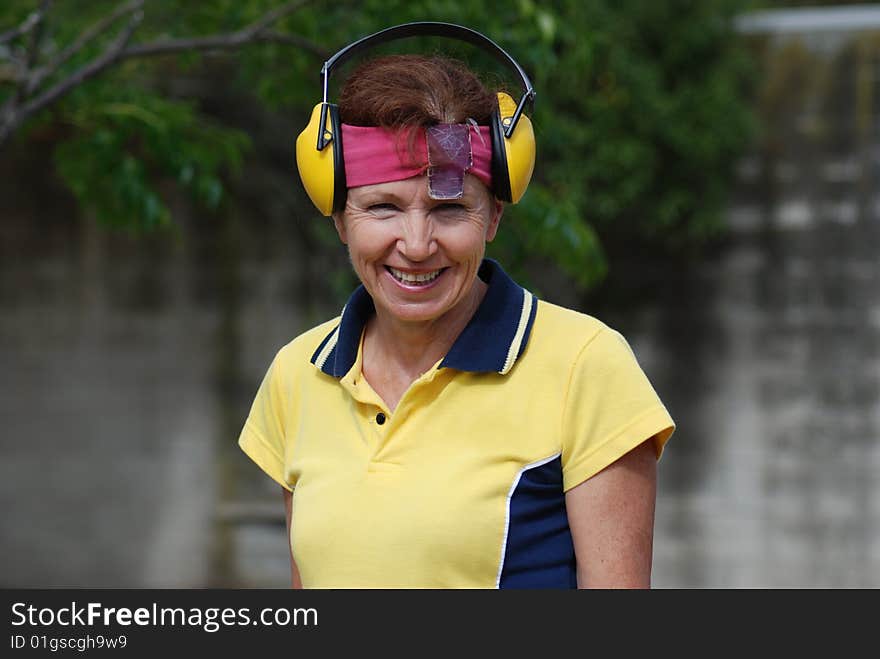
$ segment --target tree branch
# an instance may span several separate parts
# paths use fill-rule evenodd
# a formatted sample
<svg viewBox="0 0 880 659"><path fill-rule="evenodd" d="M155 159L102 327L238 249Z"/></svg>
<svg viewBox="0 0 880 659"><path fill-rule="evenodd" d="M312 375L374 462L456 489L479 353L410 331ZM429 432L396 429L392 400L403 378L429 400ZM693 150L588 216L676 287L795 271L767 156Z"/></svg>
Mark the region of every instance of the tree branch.
<svg viewBox="0 0 880 659"><path fill-rule="evenodd" d="M125 16L142 9L144 4L144 0L130 0L129 2L116 8L112 13L99 21L83 32L71 45L66 48L45 66L34 71L26 83L28 96L48 77L88 44L104 34L120 19Z"/></svg>
<svg viewBox="0 0 880 659"><path fill-rule="evenodd" d="M121 59L126 59L178 53L195 50L225 50L237 48L243 45L257 41L272 41L261 37L269 27L285 16L290 14L308 4L314 0L293 0L269 12L253 23L235 32L200 37L163 40L145 44L134 45L126 49L121 55ZM319 51L318 47L305 40L312 52Z"/></svg>
<svg viewBox="0 0 880 659"><path fill-rule="evenodd" d="M134 31L143 19L143 13L139 11L132 16L127 25L113 43L97 58L38 96L23 104L19 109L11 108L11 112L3 118L3 123L0 127L0 145L4 142L24 119L37 112L58 99L86 80L93 77L118 60L120 54L128 43Z"/></svg>
<svg viewBox="0 0 880 659"><path fill-rule="evenodd" d="M24 102L15 93L0 111L0 147L4 144L25 119L57 101L77 86L123 60L195 51L227 50L258 42L272 42L294 45L326 59L328 52L306 39L268 29L281 19L308 4L311 0L296 0L288 2L265 14L249 25L235 32L199 37L163 40L150 43L130 45L131 36L143 18L143 0L131 0L88 29L46 66L31 73L25 72L22 82L30 95L54 72L84 47L110 30L118 20L128 14L133 14L128 24L116 39L97 57L48 89ZM48 8L51 0L44 0L44 9Z"/></svg>
<svg viewBox="0 0 880 659"><path fill-rule="evenodd" d="M328 59L333 53L309 40L297 35L283 33L272 30L265 30L259 36L259 41L270 43L276 43L294 46L311 53L323 60Z"/></svg>
<svg viewBox="0 0 880 659"><path fill-rule="evenodd" d="M18 126L19 108L28 92L27 85L28 74L37 62L44 20L45 16L51 8L52 0L42 0L40 7L30 16L34 18L32 25L28 28L30 35L28 46L23 60L12 59L13 66L18 66L21 72L17 74L16 87L0 110L0 145L4 141L6 136L4 130L7 125Z"/></svg>
<svg viewBox="0 0 880 659"><path fill-rule="evenodd" d="M267 13L262 17L240 32L255 34L274 24L282 18L293 13L299 9L313 1L314 0L295 0L282 5Z"/></svg>
<svg viewBox="0 0 880 659"><path fill-rule="evenodd" d="M126 59L139 58L196 51L212 51L236 49L251 43L262 42L272 42L298 46L321 57L327 57L329 53L324 49L304 38L267 30L244 37L240 32L184 39L169 40L131 46L120 53L119 60Z"/></svg>
<svg viewBox="0 0 880 659"><path fill-rule="evenodd" d="M41 7L31 12L25 20L18 26L0 34L0 45L8 43L29 32L42 21L48 8L48 3L44 2Z"/></svg>
<svg viewBox="0 0 880 659"><path fill-rule="evenodd" d="M45 16L51 8L53 0L43 0L40 7L37 11L40 17L31 31L30 41L26 58L26 65L29 70L36 64L39 54L40 41L42 40L42 35Z"/></svg>

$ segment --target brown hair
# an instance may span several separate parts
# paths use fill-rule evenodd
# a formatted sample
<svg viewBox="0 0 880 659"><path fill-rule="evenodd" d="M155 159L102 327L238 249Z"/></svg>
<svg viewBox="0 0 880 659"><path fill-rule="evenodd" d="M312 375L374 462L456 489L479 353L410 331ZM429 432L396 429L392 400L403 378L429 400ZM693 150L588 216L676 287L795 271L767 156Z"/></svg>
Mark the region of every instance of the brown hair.
<svg viewBox="0 0 880 659"><path fill-rule="evenodd" d="M483 125L488 124L496 102L495 95L486 88L475 74L461 62L444 56L407 54L378 57L367 61L358 66L348 78L341 91L338 103L341 121L351 125L395 128L407 133L409 129L442 123L462 123L470 118Z"/></svg>

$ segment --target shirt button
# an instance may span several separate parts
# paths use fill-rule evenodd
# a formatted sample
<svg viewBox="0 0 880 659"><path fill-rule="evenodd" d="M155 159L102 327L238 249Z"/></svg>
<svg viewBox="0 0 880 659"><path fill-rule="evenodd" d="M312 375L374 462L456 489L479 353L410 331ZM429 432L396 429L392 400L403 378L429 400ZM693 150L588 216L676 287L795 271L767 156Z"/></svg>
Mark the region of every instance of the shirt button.
<svg viewBox="0 0 880 659"><path fill-rule="evenodd" d="M386 417L384 413L380 412L376 415L376 421L378 425L382 425L386 422Z"/></svg>

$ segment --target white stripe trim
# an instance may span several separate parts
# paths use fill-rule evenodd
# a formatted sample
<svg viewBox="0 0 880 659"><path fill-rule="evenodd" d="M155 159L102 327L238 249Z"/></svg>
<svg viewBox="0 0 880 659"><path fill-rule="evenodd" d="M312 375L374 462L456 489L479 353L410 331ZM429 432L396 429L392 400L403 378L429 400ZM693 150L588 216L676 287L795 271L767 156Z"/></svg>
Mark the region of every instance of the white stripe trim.
<svg viewBox="0 0 880 659"><path fill-rule="evenodd" d="M510 521L510 505L512 497L524 472L541 466L552 461L561 456L561 453L557 453L549 457L530 464L523 466L516 475L507 496L506 503L505 521L504 534L502 539L500 560L496 580L495 589L500 588L500 582L506 557L507 542L508 538Z"/></svg>
<svg viewBox="0 0 880 659"><path fill-rule="evenodd" d="M512 368L520 349L525 331L527 327L533 304L533 295L528 291L523 288L523 304L517 330L511 343L509 349L504 365L500 373L505 374Z"/></svg>
<svg viewBox="0 0 880 659"><path fill-rule="evenodd" d="M323 370L323 366L336 344L338 340L339 328L341 325L336 328L331 336L318 356L315 363L319 369Z"/></svg>
<svg viewBox="0 0 880 659"><path fill-rule="evenodd" d="M347 304L344 305L339 317L340 321L333 333L316 359L315 364L322 371L324 364L338 341L338 337Z"/></svg>

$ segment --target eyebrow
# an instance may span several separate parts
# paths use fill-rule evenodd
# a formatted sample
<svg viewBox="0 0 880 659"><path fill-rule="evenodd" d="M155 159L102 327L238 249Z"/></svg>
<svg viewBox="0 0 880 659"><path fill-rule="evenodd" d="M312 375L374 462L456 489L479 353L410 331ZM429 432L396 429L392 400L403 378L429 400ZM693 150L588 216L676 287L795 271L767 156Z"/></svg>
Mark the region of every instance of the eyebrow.
<svg viewBox="0 0 880 659"><path fill-rule="evenodd" d="M405 198L393 192L367 191L360 194L364 195L357 199L358 203L365 206L387 203L395 203L399 205ZM475 202L472 195L468 195L466 190L462 197L455 199L440 199L436 200L428 198L426 207L433 208L445 205L473 205Z"/></svg>
<svg viewBox="0 0 880 659"><path fill-rule="evenodd" d="M390 201L398 202L402 201L402 197L393 193L373 191L364 193L358 200L366 204L367 204L392 202Z"/></svg>

